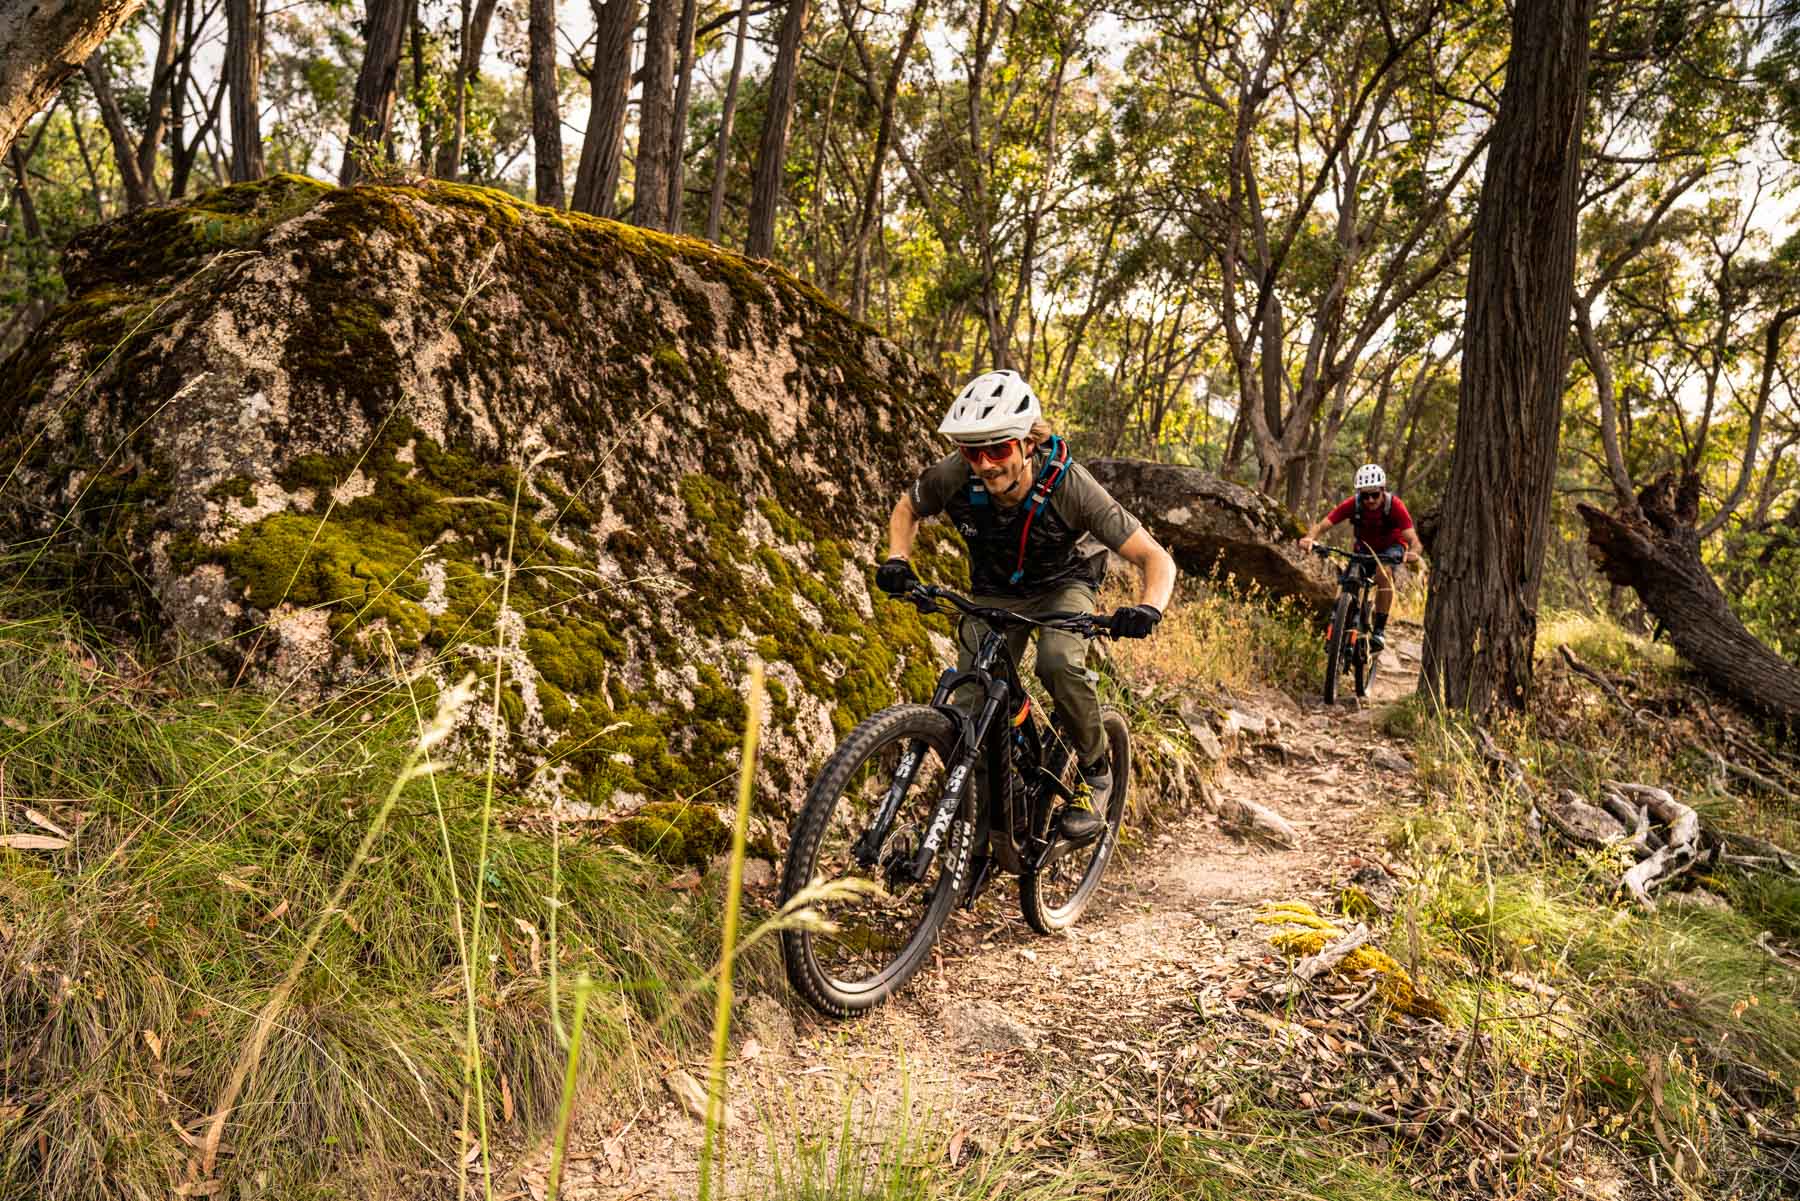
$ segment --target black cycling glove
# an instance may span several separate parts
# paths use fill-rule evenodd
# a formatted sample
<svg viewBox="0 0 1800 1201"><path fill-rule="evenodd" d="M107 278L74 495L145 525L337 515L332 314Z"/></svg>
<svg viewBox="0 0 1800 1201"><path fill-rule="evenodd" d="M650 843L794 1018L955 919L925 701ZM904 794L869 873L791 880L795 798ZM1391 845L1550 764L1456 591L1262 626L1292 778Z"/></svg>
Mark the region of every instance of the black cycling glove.
<svg viewBox="0 0 1800 1201"><path fill-rule="evenodd" d="M879 588L891 596L901 596L914 586L919 584L920 580L906 559L893 556L882 563L876 572L876 583Z"/></svg>
<svg viewBox="0 0 1800 1201"><path fill-rule="evenodd" d="M1120 606L1111 617L1111 631L1114 637L1129 638L1143 638L1148 636L1162 617L1161 611L1150 605Z"/></svg>

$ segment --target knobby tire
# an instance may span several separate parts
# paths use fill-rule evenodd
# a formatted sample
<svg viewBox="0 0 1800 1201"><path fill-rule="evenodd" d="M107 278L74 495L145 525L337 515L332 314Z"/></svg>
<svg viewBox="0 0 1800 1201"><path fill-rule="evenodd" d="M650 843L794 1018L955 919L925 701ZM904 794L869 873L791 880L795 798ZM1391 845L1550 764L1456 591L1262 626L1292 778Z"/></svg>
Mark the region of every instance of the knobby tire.
<svg viewBox="0 0 1800 1201"><path fill-rule="evenodd" d="M1339 669L1343 659L1353 599L1348 590L1340 592L1333 613L1327 641L1327 660L1325 668L1323 695L1325 704L1332 704L1336 702Z"/></svg>
<svg viewBox="0 0 1800 1201"><path fill-rule="evenodd" d="M1028 925L1041 934L1053 934L1074 925L1091 901L1118 842L1119 832L1128 799L1131 765L1131 753L1128 725L1122 714L1109 708L1102 713L1102 726L1107 739L1114 785L1106 816L1107 830L1094 844L1053 863L1043 873L1027 872L1020 877L1020 903ZM1076 772L1072 756L1070 774Z"/></svg>
<svg viewBox="0 0 1800 1201"><path fill-rule="evenodd" d="M812 908L841 926L835 933L807 927L783 930L780 944L792 988L823 1014L841 1019L875 1007L902 987L927 959L938 934L964 888L973 835L971 787L923 882L904 884L888 896L811 904ZM942 790L946 768L957 741L956 727L944 713L923 704L900 704L881 711L854 728L821 769L792 825L779 898L783 905L810 885L854 875L885 883L882 861L866 871L847 856L848 841L864 830L894 773L883 757L920 739L929 750L882 849L881 859L915 850ZM865 974L845 980L827 964L836 949L872 961ZM895 916L874 918L865 943L854 942L865 935L850 923L851 915L861 906L885 907ZM891 957L863 949L877 946L885 935L906 940ZM833 862L820 864L821 851L829 853ZM906 916L916 903L916 919Z"/></svg>

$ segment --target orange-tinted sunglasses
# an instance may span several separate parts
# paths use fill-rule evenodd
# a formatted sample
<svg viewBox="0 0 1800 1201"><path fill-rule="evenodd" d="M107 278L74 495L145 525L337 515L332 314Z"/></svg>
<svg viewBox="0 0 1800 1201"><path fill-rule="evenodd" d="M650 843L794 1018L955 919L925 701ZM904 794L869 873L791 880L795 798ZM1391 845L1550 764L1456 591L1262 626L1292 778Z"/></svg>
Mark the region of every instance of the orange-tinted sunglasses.
<svg viewBox="0 0 1800 1201"><path fill-rule="evenodd" d="M984 461L997 464L1002 463L1011 457L1017 439L1007 439L999 442L977 446L964 445L959 448L966 461L973 466L978 466Z"/></svg>

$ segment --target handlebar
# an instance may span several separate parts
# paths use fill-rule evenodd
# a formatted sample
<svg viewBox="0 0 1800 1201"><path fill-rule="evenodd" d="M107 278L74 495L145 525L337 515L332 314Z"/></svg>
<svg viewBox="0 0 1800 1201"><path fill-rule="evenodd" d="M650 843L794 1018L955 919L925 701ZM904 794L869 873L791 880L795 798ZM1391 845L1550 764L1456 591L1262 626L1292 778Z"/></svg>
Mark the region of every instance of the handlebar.
<svg viewBox="0 0 1800 1201"><path fill-rule="evenodd" d="M914 604L923 613L943 612L942 601L967 616L974 617L998 628L1029 626L1073 632L1089 639L1112 633L1112 618L1091 613L1054 613L1035 618L999 608L980 606L954 592L935 586L918 584L892 598Z"/></svg>
<svg viewBox="0 0 1800 1201"><path fill-rule="evenodd" d="M1398 565L1404 562L1406 551L1404 547L1392 547L1380 553L1346 551L1340 548L1315 542L1312 552L1322 558L1335 554L1350 560L1375 561L1384 562L1390 565Z"/></svg>

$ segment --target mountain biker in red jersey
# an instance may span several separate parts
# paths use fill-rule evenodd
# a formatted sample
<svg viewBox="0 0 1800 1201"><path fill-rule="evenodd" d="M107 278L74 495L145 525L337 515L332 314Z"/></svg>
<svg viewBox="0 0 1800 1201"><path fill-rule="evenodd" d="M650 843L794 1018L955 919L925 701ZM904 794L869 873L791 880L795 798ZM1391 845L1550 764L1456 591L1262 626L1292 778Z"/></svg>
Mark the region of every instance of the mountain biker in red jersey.
<svg viewBox="0 0 1800 1201"><path fill-rule="evenodd" d="M961 391L938 429L958 450L926 469L896 504L890 517L888 555L875 576L878 586L891 595L902 595L919 580L908 561L920 522L941 512L955 525L969 547L972 600L977 604L1031 616L1094 611L1105 565L1102 544L1138 567L1142 574L1137 604L1119 607L1111 618L1114 637L1147 637L1167 609L1176 576L1172 558L1070 454L1044 421L1038 396L1018 373L1003 369L978 376ZM1094 679L1086 668L1086 641L1073 633L1039 630L1036 673L1054 700L1058 722L1073 741L1090 808L1067 808L1058 820L1060 834L1074 842L1092 841L1104 828L1113 784ZM959 657L961 670L972 663L978 634L967 628ZM1014 662L1021 656L1031 630L1023 627L1007 635Z"/></svg>
<svg viewBox="0 0 1800 1201"><path fill-rule="evenodd" d="M1355 473L1355 495L1342 501L1298 539L1301 551L1310 551L1315 540L1331 527L1350 519L1354 538L1353 550L1371 552L1380 559L1383 553L1397 547L1405 548L1404 564L1418 561L1422 548L1410 513L1402 500L1387 490L1385 472L1378 464L1365 464ZM1393 601L1395 576L1384 559L1378 564L1376 606L1370 638L1371 650L1380 651L1385 643L1385 628Z"/></svg>

